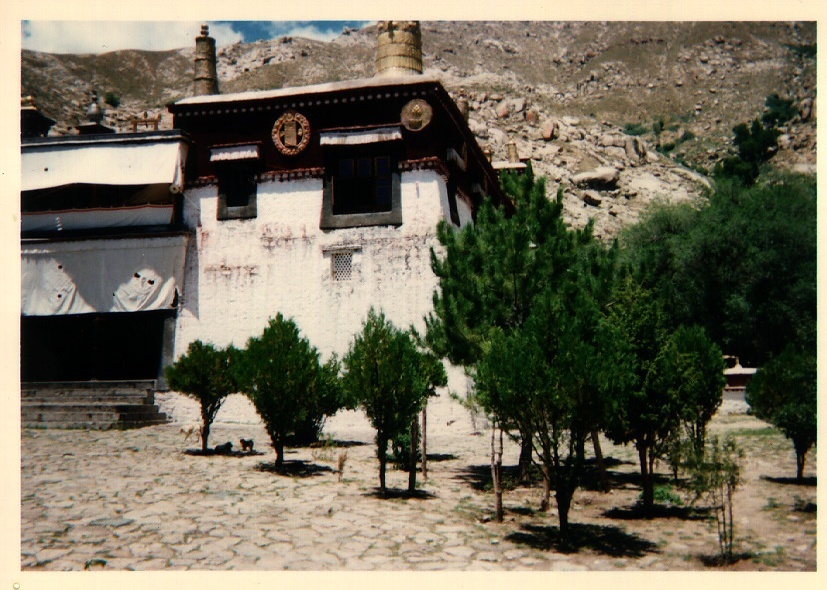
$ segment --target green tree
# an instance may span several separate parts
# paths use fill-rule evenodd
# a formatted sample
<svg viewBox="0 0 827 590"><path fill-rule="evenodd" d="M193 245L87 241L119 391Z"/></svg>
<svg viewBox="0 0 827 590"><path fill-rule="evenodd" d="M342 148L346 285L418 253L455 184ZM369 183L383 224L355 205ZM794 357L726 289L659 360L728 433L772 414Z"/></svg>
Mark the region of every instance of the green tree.
<svg viewBox="0 0 827 590"><path fill-rule="evenodd" d="M679 375L675 374L674 346L666 346L669 337L663 326L663 313L658 300L629 277L620 284L609 318L625 340L633 357L634 380L630 386L621 389L611 398L607 434L615 442L620 444L633 443L638 453L642 484L643 509L650 513L654 504L654 462L668 451L676 432L680 428L683 405L678 393Z"/></svg>
<svg viewBox="0 0 827 590"><path fill-rule="evenodd" d="M755 415L779 428L793 443L796 454L796 476L799 481L803 478L806 455L810 448L816 443L817 433L817 363L815 354L790 345L786 350L759 370L747 386L746 400Z"/></svg>
<svg viewBox="0 0 827 590"><path fill-rule="evenodd" d="M732 182L718 182L707 202L698 207L661 205L647 212L640 223L625 230L620 237L620 260L646 289L651 290L664 306L667 328L671 331L682 325L701 325L709 338L729 354L738 356L746 366L759 366L780 353L790 342L815 343L816 309L816 187L814 178L797 175L774 173L749 189Z"/></svg>
<svg viewBox="0 0 827 590"><path fill-rule="evenodd" d="M434 310L426 319L426 343L437 355L448 358L454 364L472 367L487 350L494 335L500 331L508 332L519 329L529 317L533 300L546 286L555 284L573 263L576 244L592 240L591 226L578 232L568 230L562 218L562 191L553 201L546 198L544 178L535 179L530 169L523 175L507 174L503 176L503 189L514 200L515 212L510 216L503 208L495 208L488 199L481 204L474 223L458 231L442 221L436 230L442 251L440 255L432 250L432 268L440 282L434 297ZM531 463L531 434L526 424L502 419L497 422L509 430L518 431L522 449L519 459L523 476Z"/></svg>
<svg viewBox="0 0 827 590"><path fill-rule="evenodd" d="M250 337L245 349L239 353L236 368L237 380L242 391L249 397L263 421L276 453L276 468L282 468L284 460L284 448L287 436L309 418L319 414L319 399L331 389L335 390L335 373L336 363L326 366L320 365L318 352L300 333L298 328L292 319L285 319L279 312L275 319L271 319L259 337Z"/></svg>
<svg viewBox="0 0 827 590"><path fill-rule="evenodd" d="M545 482L542 509L548 509L550 492L554 491L560 524L561 537L566 539L570 533L568 516L574 494L581 481L585 464L585 444L602 416L607 398L631 378L628 360L625 356L619 335L605 320L586 290L579 290L576 280L566 289L547 289L534 303L531 317L520 330L496 334L489 350L476 365L475 384L479 396L487 410L496 417L528 423Z"/></svg>
<svg viewBox="0 0 827 590"><path fill-rule="evenodd" d="M197 400L200 405L202 423L200 433L203 451L207 451L211 425L225 398L237 390L237 384L233 376L231 360L233 356L232 349L217 349L212 345L197 340L190 343L186 353L164 371L169 387Z"/></svg>
<svg viewBox="0 0 827 590"><path fill-rule="evenodd" d="M411 332L400 330L385 318L384 314L371 309L360 333L355 336L343 361L344 369L343 386L351 404L362 408L376 431L377 457L379 461L379 478L381 494L386 494L386 471L388 443L401 434L408 432L412 423L423 406L432 386L433 367L426 359L426 355L418 350ZM414 491L415 475L409 478L409 490ZM415 464L411 469L411 473L416 474Z"/></svg>
<svg viewBox="0 0 827 590"><path fill-rule="evenodd" d="M306 407L306 414L303 419L299 421L294 431L296 444L301 445L317 442L320 438L327 418L333 415L345 406L344 397L340 381L341 364L335 353L327 362L319 366L319 371L311 389L307 391L304 398L307 402Z"/></svg>
<svg viewBox="0 0 827 590"><path fill-rule="evenodd" d="M707 425L721 405L725 383L723 355L720 348L709 339L702 328L698 326L686 327L681 325L669 338L672 365L671 370L676 376L677 395L683 404L681 416L688 437L696 452L702 452L705 443Z"/></svg>

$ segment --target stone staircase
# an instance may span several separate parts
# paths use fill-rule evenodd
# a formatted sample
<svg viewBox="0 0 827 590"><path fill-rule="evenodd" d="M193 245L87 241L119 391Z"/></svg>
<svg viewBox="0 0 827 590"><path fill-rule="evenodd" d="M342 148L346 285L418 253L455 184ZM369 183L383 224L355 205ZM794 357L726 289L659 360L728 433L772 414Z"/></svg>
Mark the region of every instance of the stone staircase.
<svg viewBox="0 0 827 590"><path fill-rule="evenodd" d="M23 428L58 428L97 429L102 430L135 428L168 422L166 414L160 412L154 401L155 381L102 381L98 382L23 383L21 389L21 423Z"/></svg>

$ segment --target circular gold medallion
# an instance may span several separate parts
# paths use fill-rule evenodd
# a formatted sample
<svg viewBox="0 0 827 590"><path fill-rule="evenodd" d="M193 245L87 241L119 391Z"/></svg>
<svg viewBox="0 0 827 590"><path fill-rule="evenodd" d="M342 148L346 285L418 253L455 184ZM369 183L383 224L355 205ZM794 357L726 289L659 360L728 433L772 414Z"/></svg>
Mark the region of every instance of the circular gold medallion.
<svg viewBox="0 0 827 590"><path fill-rule="evenodd" d="M304 150L309 142L310 136L310 127L307 118L293 110L288 110L275 122L271 136L276 147L283 155L295 155Z"/></svg>
<svg viewBox="0 0 827 590"><path fill-rule="evenodd" d="M408 102L403 108L401 114L401 121L404 127L410 131L419 131L429 124L433 115L432 107L423 99L415 99Z"/></svg>

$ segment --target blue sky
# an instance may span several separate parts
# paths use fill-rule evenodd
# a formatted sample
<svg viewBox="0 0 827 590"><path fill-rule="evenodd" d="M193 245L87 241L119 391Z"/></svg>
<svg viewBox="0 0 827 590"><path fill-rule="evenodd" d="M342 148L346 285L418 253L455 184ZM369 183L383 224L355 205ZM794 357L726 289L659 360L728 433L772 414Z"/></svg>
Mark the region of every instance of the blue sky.
<svg viewBox="0 0 827 590"><path fill-rule="evenodd" d="M102 53L124 49L163 50L194 46L194 39L200 32L200 21L68 21L24 20L21 27L22 48L53 53ZM271 39L286 35L328 41L339 35L345 27L362 27L370 21L206 21L210 26L210 32L220 47L238 42L250 42L262 39Z"/></svg>

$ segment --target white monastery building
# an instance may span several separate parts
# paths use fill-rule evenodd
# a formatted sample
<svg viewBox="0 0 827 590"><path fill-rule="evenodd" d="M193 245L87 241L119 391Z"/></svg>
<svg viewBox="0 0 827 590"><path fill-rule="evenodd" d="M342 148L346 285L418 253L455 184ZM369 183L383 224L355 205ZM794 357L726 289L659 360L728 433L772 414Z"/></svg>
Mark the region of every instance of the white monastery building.
<svg viewBox="0 0 827 590"><path fill-rule="evenodd" d="M96 101L78 135L48 138L48 120L37 112L24 113L22 216L22 381L30 382L150 379L163 390L163 370L195 340L242 347L278 313L294 319L305 337L325 355L344 353L372 305L398 326L423 328L437 282L430 265L431 248L437 247L436 227L440 219L459 227L472 221L476 207L486 194L510 209L493 169L467 125L467 109L456 105L438 79L423 75L418 22L380 22L374 78L225 95L218 94L214 42L205 26L196 41L195 95L170 105L174 130L116 133L100 124Z"/></svg>

